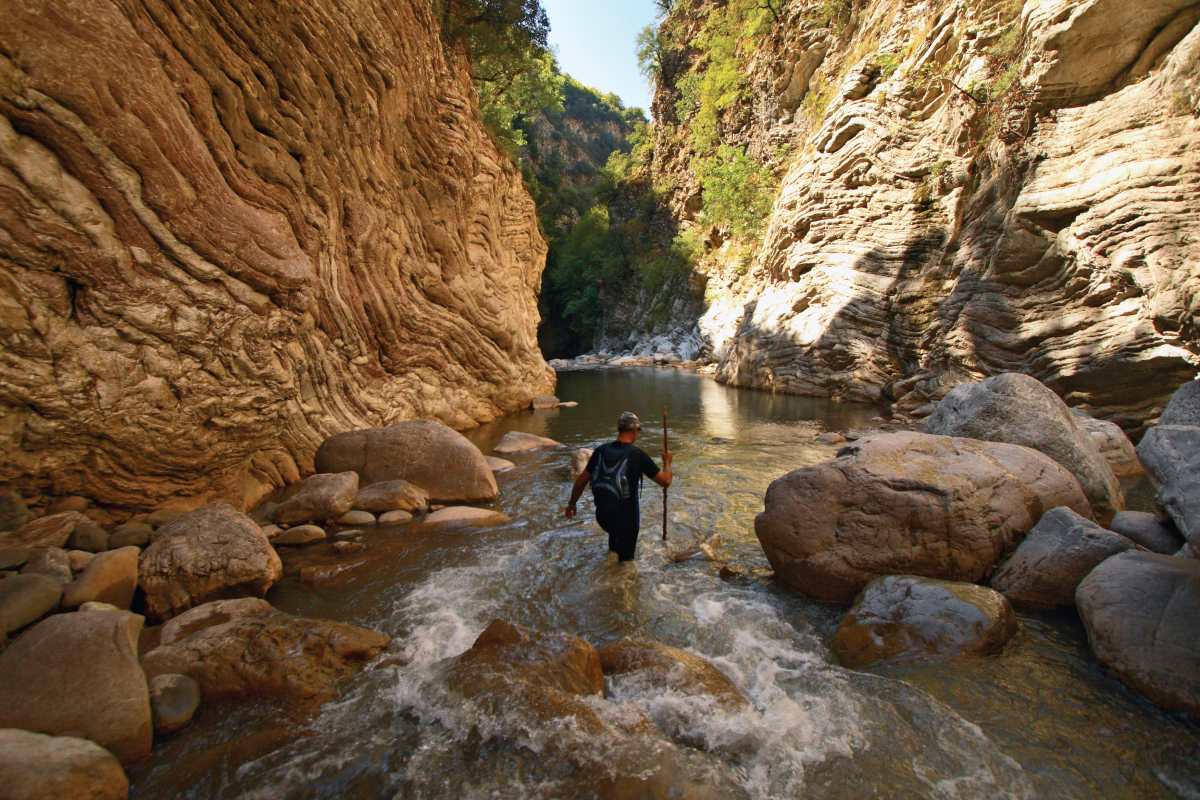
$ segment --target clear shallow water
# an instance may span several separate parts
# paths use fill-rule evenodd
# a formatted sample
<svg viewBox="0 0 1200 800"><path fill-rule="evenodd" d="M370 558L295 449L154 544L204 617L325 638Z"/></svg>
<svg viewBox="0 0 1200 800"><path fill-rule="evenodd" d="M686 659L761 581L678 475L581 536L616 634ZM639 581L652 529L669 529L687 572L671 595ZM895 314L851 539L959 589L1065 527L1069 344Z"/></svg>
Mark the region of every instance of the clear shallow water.
<svg viewBox="0 0 1200 800"><path fill-rule="evenodd" d="M377 667L349 680L340 698L310 717L293 717L273 705L205 707L195 725L158 747L153 762L133 773L134 797L486 798L590 796L599 776L663 772L709 788L693 796L854 798L867 797L1200 797L1200 732L1194 725L1163 714L1127 691L1090 659L1080 623L1071 615L1023 618L1018 636L999 657L859 672L838 668L826 645L842 611L791 595L764 579L721 580L714 565L701 559L670 564L660 540L661 491L650 484L643 495L643 533L635 569L618 570L605 561L606 538L593 524L587 495L574 522L560 516L569 490L569 449L516 455L517 469L501 475L501 507L514 522L485 531L433 532L414 526L372 531L367 552L339 559L319 545L284 557L289 573L309 563L355 563L335 584L314 588L287 576L268 597L285 611L355 622L386 631L396 639ZM661 406L669 405L677 478L670 495L670 544L719 533L721 555L751 571L767 567L752 530L768 482L785 471L831 457L836 449L813 442L820 430L869 426L876 409L730 389L693 375L655 369L563 373L557 393L580 408L517 415L469 434L486 451L509 429L552 436L572 448L608 441L620 410L638 410L647 428L640 444L658 460ZM618 731L644 714L669 736L628 733L589 738L566 726L538 726L516 714L485 712L446 695L439 661L465 651L491 619L499 617L538 629L575 633L598 645L632 634L691 649L713 660L751 698L753 710L732 714L630 681L615 682L593 708Z"/></svg>

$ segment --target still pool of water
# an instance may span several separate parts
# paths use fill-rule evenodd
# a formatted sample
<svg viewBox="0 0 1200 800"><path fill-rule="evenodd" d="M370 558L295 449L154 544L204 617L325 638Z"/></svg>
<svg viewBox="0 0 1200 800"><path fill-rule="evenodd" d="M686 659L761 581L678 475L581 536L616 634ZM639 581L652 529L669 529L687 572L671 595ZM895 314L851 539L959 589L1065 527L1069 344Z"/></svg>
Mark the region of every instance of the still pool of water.
<svg viewBox="0 0 1200 800"><path fill-rule="evenodd" d="M714 565L701 557L673 564L665 548L719 533L721 556L752 571L768 567L752 531L767 484L781 473L831 457L835 449L813 441L820 430L868 427L877 409L732 389L693 374L639 368L561 374L558 395L580 407L515 415L468 434L486 452L508 430L530 431L578 448L610 440L619 411L638 411L646 427L640 444L658 461L663 405L669 408L677 480L670 493L670 542L660 541L662 491L648 483L643 498L643 529L636 566L620 570L605 560L606 539L593 522L586 494L576 520L562 518L570 481L568 448L517 455L517 468L499 476L507 525L480 531L433 531L414 526L375 529L335 584L312 588L293 577L298 564L336 561L323 544L284 556L288 575L267 598L287 612L359 623L393 635L392 648L315 715L299 716L269 704L204 707L192 726L159 746L152 761L131 773L135 798L551 798L592 796L595 776L647 773L668 762L715 797L826 798L901 797L1200 798L1200 726L1163 713L1125 689L1092 659L1075 615L1023 616L1020 632L999 657L851 672L839 667L826 646L843 610L793 596L763 577L723 581ZM599 645L627 636L646 637L691 650L714 661L752 700L752 709L727 714L686 697L623 682L592 705L616 729L632 715L648 715L670 738L630 733L586 737L566 726L537 726L516 715L486 714L447 695L437 662L463 652L494 617L539 629L572 633Z"/></svg>

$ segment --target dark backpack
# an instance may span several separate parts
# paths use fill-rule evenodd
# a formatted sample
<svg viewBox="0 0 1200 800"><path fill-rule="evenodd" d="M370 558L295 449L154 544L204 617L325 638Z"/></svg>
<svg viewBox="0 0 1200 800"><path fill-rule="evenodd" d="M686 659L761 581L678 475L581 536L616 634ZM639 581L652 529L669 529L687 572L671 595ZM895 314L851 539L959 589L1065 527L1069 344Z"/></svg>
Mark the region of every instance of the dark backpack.
<svg viewBox="0 0 1200 800"><path fill-rule="evenodd" d="M632 495L632 489L629 479L629 458L633 452L632 447L612 462L606 461L607 446L602 446L596 453L596 467L592 479L592 490L595 497L598 502L603 494L612 500L622 501L630 499Z"/></svg>

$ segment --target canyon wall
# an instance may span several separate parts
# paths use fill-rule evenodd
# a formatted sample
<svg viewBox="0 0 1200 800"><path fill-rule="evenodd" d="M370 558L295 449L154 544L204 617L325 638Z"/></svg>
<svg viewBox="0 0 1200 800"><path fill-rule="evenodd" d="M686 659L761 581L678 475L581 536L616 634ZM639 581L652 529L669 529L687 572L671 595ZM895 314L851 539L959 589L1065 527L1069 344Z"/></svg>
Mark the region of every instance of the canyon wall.
<svg viewBox="0 0 1200 800"><path fill-rule="evenodd" d="M0 372L0 480L27 494L84 494L105 505L141 508L221 497L245 505L310 468L322 438L339 431L423 416L465 428L519 407L554 384L536 345L537 301L546 247L520 173L496 149L481 124L464 64L446 60L428 0L307 0L295 3L240 3L229 0L0 0Z"/></svg>
<svg viewBox="0 0 1200 800"><path fill-rule="evenodd" d="M1134 433L1156 416L1174 388L1196 374L1200 339L1200 4L1193 0L1026 0L855 0L774 2L778 17L743 56L748 92L721 114L719 141L743 147L778 174L781 188L748 264L722 230L705 230L711 250L699 269L708 282L700 328L727 382L785 392L895 402L903 412L920 409L959 382L1011 370L1034 374L1076 405L1118 422ZM679 0L666 21L677 41L692 42L666 59L656 98L655 178L673 187L672 205L684 225L705 225L686 120L677 109L684 78L707 69L709 56L695 44L707 18L728 5L706 0Z"/></svg>

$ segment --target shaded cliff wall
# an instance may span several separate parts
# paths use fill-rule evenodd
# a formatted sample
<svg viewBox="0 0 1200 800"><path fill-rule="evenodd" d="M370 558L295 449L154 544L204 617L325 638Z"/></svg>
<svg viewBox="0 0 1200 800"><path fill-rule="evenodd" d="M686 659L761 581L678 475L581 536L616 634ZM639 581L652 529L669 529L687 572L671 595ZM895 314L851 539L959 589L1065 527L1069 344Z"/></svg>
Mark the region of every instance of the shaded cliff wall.
<svg viewBox="0 0 1200 800"><path fill-rule="evenodd" d="M180 5L166 0L0 0L0 430L4 451L0 478L27 493L81 493L107 504L139 508L220 496L245 504L310 467L314 450L327 434L412 417L433 417L463 428L516 408L553 385L536 343L537 296L546 248L519 172L496 150L481 125L464 65L446 62L428 2L421 0L316 0L279 4L204 0Z"/></svg>
<svg viewBox="0 0 1200 800"><path fill-rule="evenodd" d="M811 1L779 2L780 18L745 55L749 99L732 105L720 118L720 141L742 146L778 171L781 186L750 267L730 264L720 230L703 268L708 284L701 328L717 354L720 378L734 384L852 399L896 398L900 409L915 410L959 382L1012 369L1043 379L1071 402L1137 430L1157 414L1173 389L1196 373L1200 328L1200 5L1192 0L1128 3L1123 0ZM676 187L674 206L681 219L702 225L686 121L674 117L682 78L705 67L703 53L683 48L658 88L655 171ZM722 3L680 0L667 22L685 42Z"/></svg>

